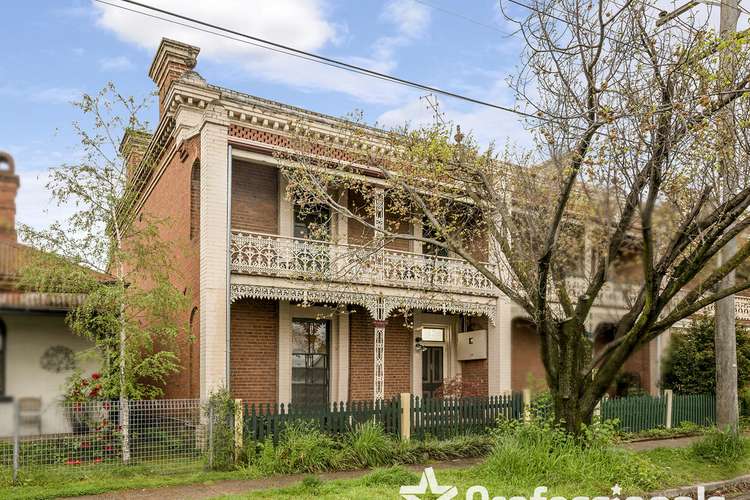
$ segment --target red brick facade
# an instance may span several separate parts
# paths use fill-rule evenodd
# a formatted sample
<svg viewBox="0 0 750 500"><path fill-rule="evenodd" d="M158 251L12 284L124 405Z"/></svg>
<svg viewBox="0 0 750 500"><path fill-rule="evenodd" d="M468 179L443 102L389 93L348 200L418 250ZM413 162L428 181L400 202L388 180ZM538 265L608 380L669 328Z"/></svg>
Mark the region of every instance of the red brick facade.
<svg viewBox="0 0 750 500"><path fill-rule="evenodd" d="M231 344L230 367L231 377L230 386L233 397L253 403L272 403L277 401L278 359L278 301L240 300L232 304L231 317Z"/></svg>
<svg viewBox="0 0 750 500"><path fill-rule="evenodd" d="M199 240L197 234L191 239L190 228L195 198L193 177L193 165L199 161L199 137L194 137L181 145L178 152L168 159L160 177L144 200L141 212L153 218L166 221L160 227L163 238L173 244L174 254L172 261L175 271L172 281L174 286L190 298L190 304L183 317L186 328L177 339L177 350L182 368L180 372L169 377L165 387L165 398L195 398L199 396L200 386L200 343L199 327L200 323L199 304Z"/></svg>
<svg viewBox="0 0 750 500"><path fill-rule="evenodd" d="M270 166L234 160L232 167L232 228L245 231L258 232L270 234L278 234L278 169Z"/></svg>
<svg viewBox="0 0 750 500"><path fill-rule="evenodd" d="M483 396L489 394L488 385L488 364L486 359L482 360L461 361L461 377L465 384L468 384L472 396Z"/></svg>
<svg viewBox="0 0 750 500"><path fill-rule="evenodd" d="M373 399L374 383L373 375L374 351L374 341L373 320L369 313L361 308L355 308L356 312L350 316L350 355L349 400L369 400ZM414 347L412 330L404 325L404 319L401 315L389 318L386 326L385 347L385 398L390 398L402 392L410 392L411 384L410 375L411 371L412 353Z"/></svg>

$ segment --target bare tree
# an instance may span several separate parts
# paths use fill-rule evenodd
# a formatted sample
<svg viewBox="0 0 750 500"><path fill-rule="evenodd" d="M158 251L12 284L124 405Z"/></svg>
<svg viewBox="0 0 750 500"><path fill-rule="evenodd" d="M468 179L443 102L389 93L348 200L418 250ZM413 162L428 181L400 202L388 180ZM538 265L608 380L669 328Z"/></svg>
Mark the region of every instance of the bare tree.
<svg viewBox="0 0 750 500"><path fill-rule="evenodd" d="M518 96L518 109L528 115L527 128L534 135L535 147L523 152L500 152L494 146L480 147L472 137L439 120L432 126L381 132L352 124L339 126L343 140L331 141L310 123L297 123L293 148L279 160L289 180L290 194L304 207L322 202L371 231L373 247L391 239L414 240L448 250L474 266L504 294L525 309L536 325L556 418L574 432L591 419L595 407L630 355L675 324L726 296L750 287L746 280L721 289L720 281L750 255L750 243L741 245L734 256L715 267L717 253L749 224L750 187L747 183L747 140L730 165L731 188L719 197L716 120L723 109L734 105L739 137L747 137L750 70L744 33L724 42L694 18L657 28L645 2L538 0L529 5L531 16L515 20L526 43L520 67L509 83ZM602 294L622 292L628 306L616 323L615 338L596 352L585 322ZM383 189L395 222L378 228L368 210L351 205L352 193L370 207L378 184ZM719 54L733 51L736 76L719 78ZM429 228L420 235L406 229L406 222Z"/></svg>

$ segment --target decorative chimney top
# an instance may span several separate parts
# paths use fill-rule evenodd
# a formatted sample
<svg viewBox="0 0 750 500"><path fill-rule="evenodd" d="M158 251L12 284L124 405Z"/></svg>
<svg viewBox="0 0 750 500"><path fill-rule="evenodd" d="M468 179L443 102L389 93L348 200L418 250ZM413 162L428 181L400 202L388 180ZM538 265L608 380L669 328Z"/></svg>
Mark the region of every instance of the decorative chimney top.
<svg viewBox="0 0 750 500"><path fill-rule="evenodd" d="M15 223L16 209L15 201L18 188L20 184L19 178L15 173L15 163L13 157L7 152L0 151L0 241L10 241L14 242L17 240Z"/></svg>
<svg viewBox="0 0 750 500"><path fill-rule="evenodd" d="M130 179L135 169L140 163L144 156L152 139L152 134L145 131L129 128L125 130L119 149L125 161L127 179Z"/></svg>
<svg viewBox="0 0 750 500"><path fill-rule="evenodd" d="M160 105L160 117L165 112L165 105L164 100L167 92L172 82L182 76L185 72L190 71L195 67L200 48L174 40L162 38L149 71L149 77L154 81L158 88Z"/></svg>

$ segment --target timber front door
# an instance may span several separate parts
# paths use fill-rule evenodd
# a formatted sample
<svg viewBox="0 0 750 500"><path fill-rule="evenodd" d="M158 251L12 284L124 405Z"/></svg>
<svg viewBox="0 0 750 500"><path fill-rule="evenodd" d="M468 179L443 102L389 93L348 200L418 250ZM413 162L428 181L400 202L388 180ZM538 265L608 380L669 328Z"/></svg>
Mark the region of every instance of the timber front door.
<svg viewBox="0 0 750 500"><path fill-rule="evenodd" d="M443 347L437 347L431 346L424 349L422 353L422 387L423 397L429 397L434 396L436 391L442 386L443 380Z"/></svg>

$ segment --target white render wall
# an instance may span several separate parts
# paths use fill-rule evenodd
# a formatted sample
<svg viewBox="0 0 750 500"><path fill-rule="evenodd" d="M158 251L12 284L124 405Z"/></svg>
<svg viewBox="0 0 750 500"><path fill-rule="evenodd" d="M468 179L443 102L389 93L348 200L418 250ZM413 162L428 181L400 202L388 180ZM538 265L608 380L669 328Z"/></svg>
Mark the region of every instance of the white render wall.
<svg viewBox="0 0 750 500"><path fill-rule="evenodd" d="M511 359L512 355L511 310L511 300L501 296L497 301L495 320L495 325L488 321L488 393L492 396L511 392Z"/></svg>
<svg viewBox="0 0 750 500"><path fill-rule="evenodd" d="M227 290L227 259L229 244L227 227L228 217L228 185L229 177L228 154L228 122L226 110L222 106L212 103L207 106L200 134L201 145L200 218L200 395L203 400L216 390L226 386L227 358L226 344L228 295Z"/></svg>
<svg viewBox="0 0 750 500"><path fill-rule="evenodd" d="M73 334L65 324L64 315L52 315L11 314L1 316L6 326L6 395L16 399L24 397L42 398L42 434L69 432L68 424L58 404L62 396L66 379L74 372L70 370L56 373L41 368L40 360L47 349L53 346L65 346L77 353L93 348L93 344L88 340ZM14 406L12 402L1 402L0 407L0 437L13 435L13 410ZM85 360L79 361L78 366L87 377L99 368L98 358L87 356ZM36 434L39 429L31 428L22 428L22 434Z"/></svg>

